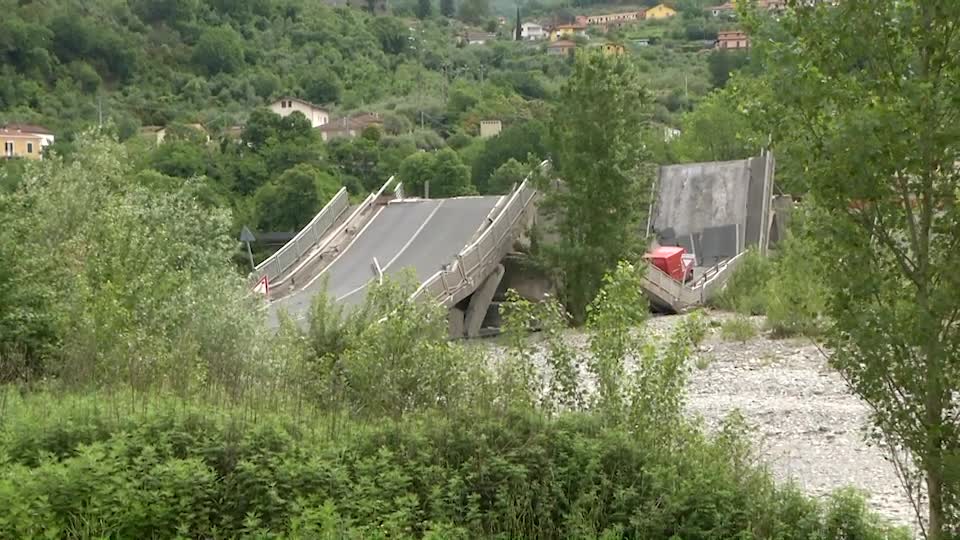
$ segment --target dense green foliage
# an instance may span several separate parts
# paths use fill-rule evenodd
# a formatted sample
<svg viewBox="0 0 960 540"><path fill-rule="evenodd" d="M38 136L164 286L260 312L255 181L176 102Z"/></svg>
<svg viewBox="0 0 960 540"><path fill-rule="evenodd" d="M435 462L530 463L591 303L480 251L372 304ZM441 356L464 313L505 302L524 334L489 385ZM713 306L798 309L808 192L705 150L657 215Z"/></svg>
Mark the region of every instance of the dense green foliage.
<svg viewBox="0 0 960 540"><path fill-rule="evenodd" d="M602 388L594 398L575 375L578 361L559 337L564 318L557 304L517 304L508 324L519 330L536 319L543 326L554 380L546 386L533 369L531 343L520 337L492 371L481 354L445 340L445 321L437 309L407 301L409 289L392 282L376 289L362 308L345 318L320 297L308 332L285 323L276 343L284 360L253 375L258 391L222 396L205 389L188 400L120 391L52 396L44 392L23 395L11 390L0 391L0 535L18 537L48 534L73 537L342 538L660 538L721 539L743 537L817 540L850 536L871 540L907 538L868 515L858 494L840 493L823 507L792 488L776 487L767 472L755 466L742 421L732 416L715 436L706 436L683 413L683 387L693 336L681 331L663 352L647 345L646 338L623 323L646 317L634 267L620 264L591 308L590 368ZM628 373L628 357L642 358Z"/></svg>
<svg viewBox="0 0 960 540"><path fill-rule="evenodd" d="M828 336L832 363L871 408L877 434L887 448L898 449L895 462L919 513L926 514L926 537L939 540L960 535L960 437L956 417L960 379L955 363L960 351L960 283L955 269L960 262L956 242L960 219L955 202L959 191L957 97L960 92L960 37L956 32L960 3L944 0L892 2L842 2L836 7L801 8L780 23L789 40L764 42L765 73L750 88L758 88L747 105L777 119L769 122L773 143L792 151L805 174L805 183L816 217L807 223L817 244L809 251L831 275L824 282L831 327ZM760 28L771 24L755 20L751 24Z"/></svg>
<svg viewBox="0 0 960 540"><path fill-rule="evenodd" d="M562 300L577 322L584 322L587 307L599 289L603 276L620 260L632 260L643 248L637 235L651 176L650 171L645 167L642 141L635 135L647 121L646 107L648 100L634 66L617 57L596 53L577 58L574 74L562 90L559 107L551 121L550 131L556 175L564 181L549 191L544 205L554 217L558 241L545 246L544 256L561 288Z"/></svg>

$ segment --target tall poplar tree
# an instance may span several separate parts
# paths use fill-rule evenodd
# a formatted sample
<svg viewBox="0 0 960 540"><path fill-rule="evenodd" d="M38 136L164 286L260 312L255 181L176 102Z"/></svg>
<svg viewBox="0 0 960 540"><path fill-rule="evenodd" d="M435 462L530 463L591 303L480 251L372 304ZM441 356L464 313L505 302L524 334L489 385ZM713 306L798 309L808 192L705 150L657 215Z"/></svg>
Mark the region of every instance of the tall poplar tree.
<svg viewBox="0 0 960 540"><path fill-rule="evenodd" d="M819 211L809 223L822 243L819 250L831 271L825 280L831 295L829 311L833 324L829 342L832 362L853 389L871 408L876 437L891 453L928 540L955 538L960 529L960 216L956 203L960 190L960 3L955 0L858 0L814 7L795 5L794 14L782 20L789 37L769 53L763 81L769 101L749 104L767 108L766 117L775 119L774 144L785 139L804 149L799 155L810 199Z"/></svg>
<svg viewBox="0 0 960 540"><path fill-rule="evenodd" d="M647 122L647 94L632 63L623 58L594 52L578 55L573 74L561 91L560 99L550 123L551 151L556 174L562 181L562 187L549 192L544 204L547 211L554 215L559 240L543 247L548 267L554 269L564 303L576 322L584 322L587 308L599 289L604 275L614 269L619 261L636 257L642 249L642 218L647 207L644 201L652 179L651 168L644 166L646 153L639 136Z"/></svg>

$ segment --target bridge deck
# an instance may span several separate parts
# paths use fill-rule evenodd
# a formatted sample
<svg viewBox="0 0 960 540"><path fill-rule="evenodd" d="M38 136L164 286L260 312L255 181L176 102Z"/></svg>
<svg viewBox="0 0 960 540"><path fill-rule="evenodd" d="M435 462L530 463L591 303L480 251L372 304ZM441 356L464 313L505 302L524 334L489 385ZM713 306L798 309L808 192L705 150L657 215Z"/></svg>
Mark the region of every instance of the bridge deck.
<svg viewBox="0 0 960 540"><path fill-rule="evenodd" d="M343 252L322 271L304 284L299 283L294 293L273 302L270 307L271 322L275 323L277 310L284 309L296 320L304 320L315 295L322 292L326 283L326 293L337 302L347 306L359 304L365 297L368 286L377 276L373 261L375 257L385 275L395 275L407 268L413 268L419 281L423 282L446 264L451 263L481 228L501 197L465 197L452 199L395 201L379 209Z"/></svg>

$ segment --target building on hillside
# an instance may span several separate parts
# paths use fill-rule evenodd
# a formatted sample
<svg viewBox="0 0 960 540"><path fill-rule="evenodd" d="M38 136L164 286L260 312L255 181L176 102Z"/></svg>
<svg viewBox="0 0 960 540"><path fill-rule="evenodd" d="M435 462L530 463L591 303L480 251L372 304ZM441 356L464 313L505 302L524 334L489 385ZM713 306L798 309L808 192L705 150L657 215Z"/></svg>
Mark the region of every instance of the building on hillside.
<svg viewBox="0 0 960 540"><path fill-rule="evenodd" d="M645 19L663 19L673 17L677 14L676 10L662 3L646 10Z"/></svg>
<svg viewBox="0 0 960 540"><path fill-rule="evenodd" d="M165 140L170 131L171 126L143 126L140 130L140 135L154 142L158 145L162 144ZM203 125L198 123L191 123L189 124L175 124L176 127L195 131L199 137L202 137L208 144L211 140L209 134ZM194 137L191 133L190 138Z"/></svg>
<svg viewBox="0 0 960 540"><path fill-rule="evenodd" d="M639 38L632 40L632 42L635 46L641 47L645 47L650 46L650 39L648 38Z"/></svg>
<svg viewBox="0 0 960 540"><path fill-rule="evenodd" d="M461 36L460 41L468 45L483 45L496 39L496 34L485 32L467 32Z"/></svg>
<svg viewBox="0 0 960 540"><path fill-rule="evenodd" d="M489 138L498 135L502 129L502 124L500 120L482 120L480 123L480 138Z"/></svg>
<svg viewBox="0 0 960 540"><path fill-rule="evenodd" d="M332 7L344 7L362 10L377 15L384 15L388 13L389 8L387 0L325 0L326 3Z"/></svg>
<svg viewBox="0 0 960 540"><path fill-rule="evenodd" d="M736 17L737 0L730 0L722 4L707 8L712 15L716 17ZM786 0L757 0L756 6L759 10L778 11L786 10Z"/></svg>
<svg viewBox="0 0 960 540"><path fill-rule="evenodd" d="M298 98L288 97L284 97L273 102L269 107L271 111L283 117L287 117L294 112L299 112L303 114L311 124L311 127L315 128L325 124L329 121L329 111L319 106Z"/></svg>
<svg viewBox="0 0 960 540"><path fill-rule="evenodd" d="M365 113L354 116L338 118L316 128L320 133L323 141L328 141L337 138L353 138L362 134L363 130L369 127L374 126L382 128L383 124L383 118L377 113Z"/></svg>
<svg viewBox="0 0 960 540"><path fill-rule="evenodd" d="M623 44L615 43L608 42L600 45L600 50L606 55L615 56L619 56L625 54L626 50Z"/></svg>
<svg viewBox="0 0 960 540"><path fill-rule="evenodd" d="M11 123L0 127L0 140L3 144L3 151L0 158L7 159L14 159L18 158L36 160L42 159L43 149L55 141L55 135L45 127L35 125Z"/></svg>
<svg viewBox="0 0 960 540"><path fill-rule="evenodd" d="M726 2L726 3L708 8L712 16L717 17L732 17L736 15L736 5L731 2Z"/></svg>
<svg viewBox="0 0 960 540"><path fill-rule="evenodd" d="M568 40L561 40L550 43L547 47L547 55L565 56L569 56L573 54L576 48L576 43Z"/></svg>
<svg viewBox="0 0 960 540"><path fill-rule="evenodd" d="M497 21L499 26L503 26L507 24L508 20L505 16L498 16Z"/></svg>
<svg viewBox="0 0 960 540"><path fill-rule="evenodd" d="M530 22L521 24L521 39L525 41L533 41L546 39L548 35L544 27L535 23Z"/></svg>
<svg viewBox="0 0 960 540"><path fill-rule="evenodd" d="M567 40L576 36L586 36L586 24L561 24L551 28L549 36L551 41Z"/></svg>
<svg viewBox="0 0 960 540"><path fill-rule="evenodd" d="M615 13L609 14L592 15L585 18L588 25L601 27L604 31L608 31L612 29L616 29L643 20L646 15L646 10L642 10Z"/></svg>
<svg viewBox="0 0 960 540"><path fill-rule="evenodd" d="M720 49L749 49L750 45L750 41L749 38L745 32L736 30L737 31L719 31L713 48Z"/></svg>

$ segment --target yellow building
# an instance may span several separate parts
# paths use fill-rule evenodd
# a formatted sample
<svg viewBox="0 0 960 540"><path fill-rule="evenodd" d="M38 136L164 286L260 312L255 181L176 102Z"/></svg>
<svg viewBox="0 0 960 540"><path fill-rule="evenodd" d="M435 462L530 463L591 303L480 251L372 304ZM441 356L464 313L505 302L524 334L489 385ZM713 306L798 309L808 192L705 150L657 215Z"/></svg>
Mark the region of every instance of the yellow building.
<svg viewBox="0 0 960 540"><path fill-rule="evenodd" d="M678 13L674 9L661 3L651 8L646 11L646 19L663 19L675 16Z"/></svg>
<svg viewBox="0 0 960 540"><path fill-rule="evenodd" d="M562 40L568 40L578 35L582 36L586 35L586 26L577 24L565 24L563 25L558 25L551 29L549 36L550 41L554 42Z"/></svg>
<svg viewBox="0 0 960 540"><path fill-rule="evenodd" d="M623 45L615 43L605 43L601 45L602 52L606 55L615 55L617 56L625 54L625 49Z"/></svg>
<svg viewBox="0 0 960 540"><path fill-rule="evenodd" d="M42 159L42 152L44 147L53 142L54 138L52 132L39 126L35 126L19 124L10 124L0 127L0 142L2 142L3 148L0 159L18 158L36 160Z"/></svg>

